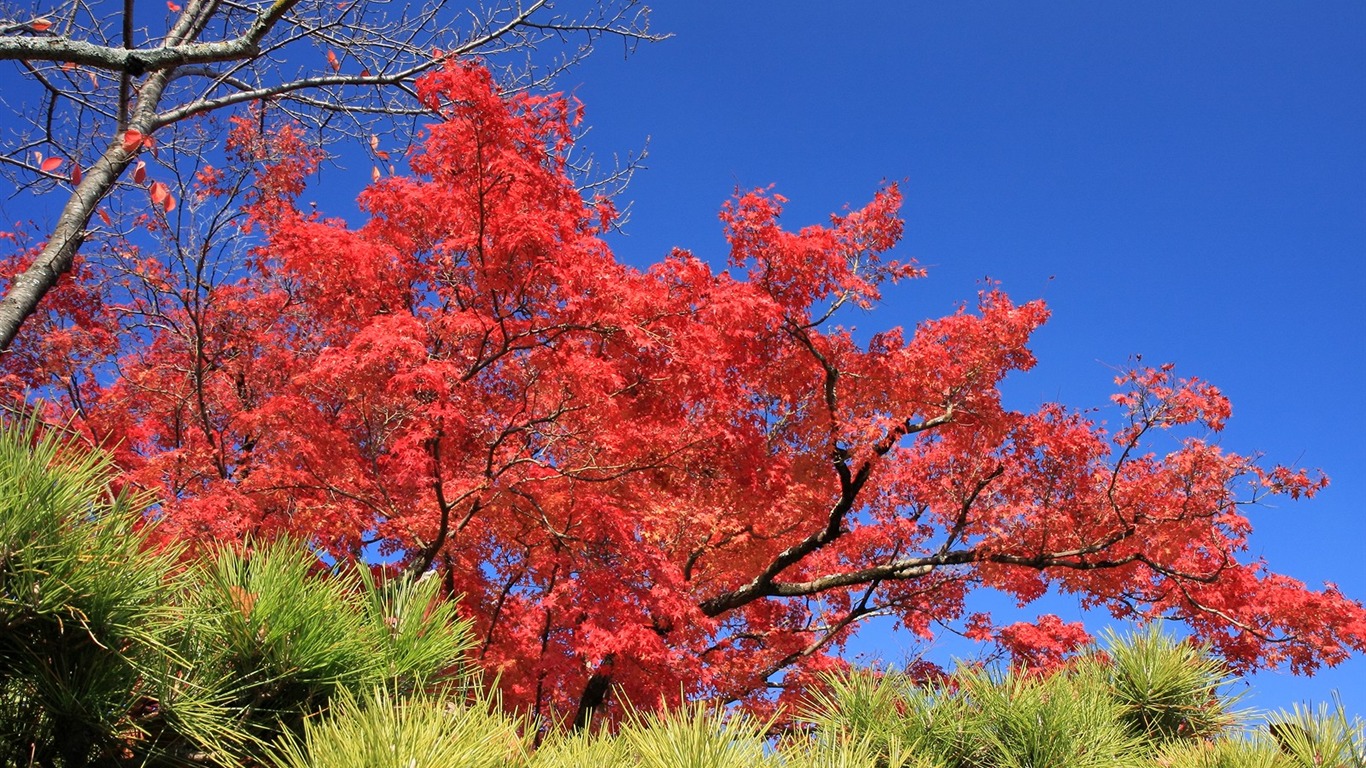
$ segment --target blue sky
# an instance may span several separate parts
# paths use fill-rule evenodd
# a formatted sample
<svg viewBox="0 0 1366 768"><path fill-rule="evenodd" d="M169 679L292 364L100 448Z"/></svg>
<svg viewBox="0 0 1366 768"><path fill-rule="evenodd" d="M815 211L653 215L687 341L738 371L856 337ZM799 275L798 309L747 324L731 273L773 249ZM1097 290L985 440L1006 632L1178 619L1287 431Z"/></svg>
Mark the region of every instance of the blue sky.
<svg viewBox="0 0 1366 768"><path fill-rule="evenodd" d="M1041 365L1008 383L1008 398L1021 410L1052 400L1080 407L1105 405L1114 371L1133 355L1211 380L1233 398L1234 417L1222 440L1228 449L1325 469L1334 484L1313 501L1253 510L1253 554L1314 586L1331 579L1356 598L1366 598L1366 397L1366 5L1359 2L947 3L663 0L654 3L655 26L676 36L626 58L611 41L561 82L587 104L588 147L603 157L649 145L649 159L626 193L633 217L614 245L620 257L644 265L678 245L719 261L726 254L715 212L734 189L769 185L791 199L785 221L792 227L816 222L845 205L863 205L884 179L902 182L908 231L897 253L928 266L931 277L892 290L877 311L849 320L870 331L944 314L974 295L985 276L999 281L1016 300L1044 297L1055 315L1035 341ZM1366 658L1307 679L1274 672L1257 675L1246 703L1267 709L1341 693L1350 711L1366 714ZM894 662L925 650L917 643L873 625L853 645L859 652ZM928 650L940 661L958 649L947 641Z"/></svg>

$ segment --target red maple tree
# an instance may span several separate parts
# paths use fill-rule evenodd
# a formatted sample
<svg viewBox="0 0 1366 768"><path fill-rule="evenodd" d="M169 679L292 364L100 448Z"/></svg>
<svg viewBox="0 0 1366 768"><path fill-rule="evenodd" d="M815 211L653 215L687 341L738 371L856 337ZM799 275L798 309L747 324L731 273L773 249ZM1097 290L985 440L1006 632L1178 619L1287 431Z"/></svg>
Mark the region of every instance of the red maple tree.
<svg viewBox="0 0 1366 768"><path fill-rule="evenodd" d="M1178 617L1237 668L1284 664L1304 672L1366 649L1366 610L1331 587L1316 592L1245 555L1250 526L1241 508L1267 494L1313 495L1324 479L1224 451L1206 438L1223 427L1230 404L1213 385L1157 367L1120 376L1121 423L1110 428L1056 404L1026 414L1003 408L998 383L1035 363L1026 343L1049 314L1042 302L1015 303L995 289L955 314L858 341L836 322L845 306L874 306L884 283L922 276L916 266L883 258L901 236L896 186L882 188L867 206L793 233L779 227L783 198L762 190L737 196L720 213L732 250L724 272L681 250L643 272L616 261L601 236L615 214L608 200L584 200L565 161L578 106L561 96L499 95L484 69L454 65L421 81L419 97L439 117L411 162L412 175L383 177L359 196L367 221L355 229L295 204L322 155L286 124L262 133L263 120L237 120L230 144L236 173L253 174L243 215L218 233L256 231L261 244L229 272L214 272L209 248L148 256L130 246L111 269L92 260L60 288L1 362L8 397L46 396L49 412L116 453L129 482L159 491L160 536L213 542L286 533L309 538L333 557L396 556L411 574L435 570L476 623L479 661L498 676L510 706L583 717L624 697L643 704L681 695L760 703L837 663L841 644L864 617L887 614L926 638L944 624L1002 644L1027 662L1052 663L1088 639L1080 628L1045 615L1037 624L1001 627L966 606L970 592L992 587L1027 603L1056 588L1120 618ZM207 168L189 205L233 196L232 174ZM1176 430L1171 453L1154 454L1153 435Z"/></svg>

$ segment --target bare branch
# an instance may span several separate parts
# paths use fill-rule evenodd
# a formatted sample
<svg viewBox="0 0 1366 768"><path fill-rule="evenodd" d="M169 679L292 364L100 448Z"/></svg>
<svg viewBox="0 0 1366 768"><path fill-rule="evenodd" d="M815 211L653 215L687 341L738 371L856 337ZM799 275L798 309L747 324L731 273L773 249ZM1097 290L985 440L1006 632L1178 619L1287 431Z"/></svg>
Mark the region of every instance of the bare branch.
<svg viewBox="0 0 1366 768"><path fill-rule="evenodd" d="M24 157L38 147L88 169L67 201L41 253L23 274L14 276L0 304L0 351L7 350L27 317L74 262L97 207L121 186L120 180L137 156L173 126L219 112L269 103L300 122L318 128L321 141L395 131L402 145L412 133L411 120L428 112L418 99L412 82L424 73L461 58L521 55L520 63L502 63L510 89L543 83L547 73L535 71L556 58L536 50L540 45L571 45L573 49L548 68L550 73L583 56L593 41L610 34L634 43L664 38L649 31L647 10L635 0L592 1L573 17L558 10L547 0L512 0L488 7L471 7L435 0L394 8L379 0L350 0L339 5L329 0L188 0L160 38L135 29L125 0L103 0L103 4L75 7L61 26L18 20L0 23L0 59L19 62L22 75L39 88L44 107L39 113L22 104L8 106L31 128L1 152L20 189L45 173L34 173ZM164 163L191 162L220 148L221 133L192 138L182 135L155 145Z"/></svg>
<svg viewBox="0 0 1366 768"><path fill-rule="evenodd" d="M236 39L225 41L175 44L149 49L116 48L63 37L26 37L0 36L0 60L45 61L74 64L119 72L137 76L182 65L200 64L237 60L254 57L260 53L260 40L301 0L278 0L259 14L248 31Z"/></svg>

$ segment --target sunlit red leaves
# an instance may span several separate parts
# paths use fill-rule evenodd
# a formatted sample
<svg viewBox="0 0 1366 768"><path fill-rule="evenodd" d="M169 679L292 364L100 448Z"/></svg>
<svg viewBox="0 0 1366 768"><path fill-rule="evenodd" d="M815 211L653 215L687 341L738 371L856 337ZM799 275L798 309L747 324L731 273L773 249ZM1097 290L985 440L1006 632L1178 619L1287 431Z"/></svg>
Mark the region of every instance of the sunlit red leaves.
<svg viewBox="0 0 1366 768"><path fill-rule="evenodd" d="M299 126L292 124L279 125L264 134L261 130L262 125L259 115L236 115L230 119L231 126L226 144L229 154L235 161L257 168L254 185L248 194L246 209L253 222L268 223L293 212L293 201L305 188L307 179L316 169L324 154L321 149L306 139Z"/></svg>
<svg viewBox="0 0 1366 768"><path fill-rule="evenodd" d="M160 181L153 181L148 188L150 199L154 206L161 209L162 213L168 214L176 208L177 202L168 185ZM154 146L153 138L135 130L129 130L124 135L124 151L131 153L141 148ZM147 166L145 160L138 160L132 170L131 179L135 185L144 185L148 179ZM73 177L73 183L79 183L79 167Z"/></svg>
<svg viewBox="0 0 1366 768"><path fill-rule="evenodd" d="M43 173L52 173L64 163L63 159L59 157L49 157L45 158L41 152L34 152L34 161Z"/></svg>
<svg viewBox="0 0 1366 768"><path fill-rule="evenodd" d="M1215 430L1221 429L1231 414L1231 404L1217 387L1196 378L1178 379L1173 374L1174 366L1169 363L1156 368L1136 368L1125 372L1116 378L1116 383L1126 389L1112 397L1112 401L1129 409L1132 428L1117 435L1117 441L1128 440L1133 433L1152 427L1167 427L1189 424L1199 424Z"/></svg>
<svg viewBox="0 0 1366 768"><path fill-rule="evenodd" d="M27 343L10 348L0 369L0 390L6 398L16 396L15 385L34 392L54 382L65 382L65 393L95 397L97 388L91 375L92 367L116 349L117 339L113 330L103 322L108 317L103 285L109 274L90 263L79 262L72 267L70 284L63 291L54 293L42 312L37 313L28 320L38 329ZM21 237L6 238L10 249L0 261L0 284L28 267L39 254L42 248L28 243ZM42 405L45 417L66 418L54 397L53 403Z"/></svg>
<svg viewBox="0 0 1366 768"><path fill-rule="evenodd" d="M896 214L902 198L895 184L880 191L866 208L841 216L833 216L829 227L807 227L794 234L777 225L786 199L762 189L741 195L724 207L721 216L731 247L731 265L745 268L751 280L763 286L767 292L788 311L800 311L814 303L829 300L852 303L867 308L880 297L879 286L884 282L924 274L911 263L882 260L881 255L901 237L902 225Z"/></svg>
<svg viewBox="0 0 1366 768"><path fill-rule="evenodd" d="M122 136L122 147L125 153L132 154L144 148L150 148L154 146L154 142L153 138L138 130L132 129L127 129Z"/></svg>
<svg viewBox="0 0 1366 768"><path fill-rule="evenodd" d="M110 442L124 442L131 481L164 489L165 534L212 541L270 529L309 537L342 557L378 545L410 557L441 539L433 561L474 619L484 663L498 672L510 705L572 707L593 665L611 663L614 686L644 702L682 692L760 702L769 666L801 659L782 673L795 683L829 666L847 630L824 636L863 599L867 581L809 596L792 586L905 558L949 558L911 578L882 578L866 599L923 637L955 623L969 636L1000 643L1033 667L1055 664L1086 639L1080 628L1053 618L997 629L986 615L969 616L971 590L987 585L1027 602L1056 585L1118 612L1184 616L1227 655L1254 664L1286 660L1305 668L1366 643L1361 606L1240 564L1250 527L1238 505L1265 492L1308 496L1324 481L1292 469L1265 469L1206 438L1228 419L1228 400L1214 387L1163 368L1124 373L1119 426L1051 404L1023 414L1003 405L1000 382L1035 363L1028 341L1049 315L1042 302L1017 303L991 287L957 313L865 339L821 319L836 304L872 305L890 282L923 272L886 254L901 235L898 189L888 186L863 207L793 233L780 221L784 199L766 190L740 195L721 212L734 268L725 273L680 250L643 273L617 261L600 238L611 201L584 202L564 159L581 107L559 96L499 95L484 69L451 65L418 83L421 101L439 112L405 175L376 166L359 202L368 219L355 229L295 207L323 154L296 125L263 125L260 113L233 117L227 153L254 176L246 212L265 240L232 281L211 285L154 258L129 271L129 294L175 297L154 307L160 332L127 331L115 375L83 378L83 412L102 414ZM699 605L751 583L784 552L828 528L837 534L769 578L793 597L764 597L710 616ZM97 341L58 327L41 359L23 358L50 375ZM137 163L130 176L163 212L175 210L173 191ZM116 323L148 307L101 307L89 299L80 329ZM1280 645L1237 631L1222 617L1299 638ZM200 194L224 194L225 172L206 168L196 180ZM122 137L129 153L150 145L139 133ZM369 152L385 161L379 135L369 136Z"/></svg>
<svg viewBox="0 0 1366 768"><path fill-rule="evenodd" d="M1002 628L997 633L996 640L1009 655L1013 665L1032 671L1044 672L1057 668L1092 641L1092 637L1080 622L1065 622L1055 615L1048 614L1039 617L1035 622L1018 622Z"/></svg>
<svg viewBox="0 0 1366 768"><path fill-rule="evenodd" d="M170 214L176 207L176 200L165 183L158 181L152 183L149 188L149 195L151 200L154 205L160 207L165 213Z"/></svg>
<svg viewBox="0 0 1366 768"><path fill-rule="evenodd" d="M220 196L228 193L228 189L225 185L227 174L221 169L209 164L204 164L195 175L194 182L196 196Z"/></svg>
<svg viewBox="0 0 1366 768"><path fill-rule="evenodd" d="M1328 485L1328 477L1322 473L1282 466L1277 466L1266 469L1257 466L1255 470L1261 484L1275 494L1287 495L1294 499L1311 497Z"/></svg>

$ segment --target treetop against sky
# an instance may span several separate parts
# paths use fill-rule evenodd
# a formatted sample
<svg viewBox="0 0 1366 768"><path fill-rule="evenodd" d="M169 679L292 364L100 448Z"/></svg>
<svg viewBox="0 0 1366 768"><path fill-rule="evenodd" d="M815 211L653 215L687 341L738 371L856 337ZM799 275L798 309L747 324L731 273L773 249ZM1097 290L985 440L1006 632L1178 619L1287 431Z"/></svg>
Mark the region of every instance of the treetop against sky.
<svg viewBox="0 0 1366 768"><path fill-rule="evenodd" d="M1366 594L1364 494L1366 403L1359 394L1366 351L1366 55L1366 13L1358 4L1170 3L1119 8L1072 2L959 4L661 3L654 22L676 36L629 57L596 56L562 83L588 104L589 144L599 155L647 146L650 155L629 189L631 220L614 246L623 259L649 261L677 245L704 255L724 254L713 203L738 188L768 185L790 198L785 220L795 225L822 221L829 211L867 199L867 189L885 179L901 180L907 234L895 253L915 256L930 277L889 291L873 315L851 315L846 322L871 331L950 311L988 276L1018 298L1046 298L1053 315L1032 339L1040 364L1003 384L1008 403L1024 409L1052 400L1081 406L1105 403L1112 373L1134 355L1208 378L1229 395L1235 407L1221 444L1325 469L1333 484L1311 503L1254 509L1252 551L1312 585L1329 580L1355 596ZM1283 706L1338 690L1360 712L1366 662L1359 658L1306 680L1272 672L1255 676L1253 706ZM857 648L890 663L920 653L920 646L871 628ZM969 650L944 639L930 655Z"/></svg>
<svg viewBox="0 0 1366 768"><path fill-rule="evenodd" d="M94 442L115 446L130 481L164 493L164 534L212 540L280 531L309 535L336 556L380 549L462 594L510 700L537 709L612 705L607 691L647 697L687 680L693 693L749 700L833 663L828 656L865 618L886 615L927 636L946 627L1048 664L1084 635L1063 619L1016 625L1076 600L1036 599L1052 588L1079 594L1118 617L1174 615L1246 666L1285 662L1301 670L1365 643L1345 498L1364 408L1350 388L1360 377L1362 53L1350 43L1361 13L1348 7L1303 12L1253 7L1232 24L1216 9L885 9L880 23L815 4L658 8L654 27L677 34L622 63L598 55L558 80L577 100L526 88L501 101L479 68L383 64L324 44L315 52L324 95L310 102L312 80L292 83L275 101L213 67L250 49L134 69L49 58L51 76L75 78L55 103L101 115L101 126L35 138L9 164L58 199L81 232L78 252L44 235L18 236L12 268L80 253L65 289L52 291L2 360L16 396L41 393ZM583 148L605 155L651 137L650 159L617 198L585 197ZM416 152L328 87L397 86L399 101L366 102L382 112L420 115ZM594 33L593 9L628 43L652 36L630 6L590 6L586 16L551 17L556 36ZM470 37L486 50L547 43L537 16L484 24ZM327 43L307 4L289 4L286 21ZM155 103L164 93L207 107L210 123ZM15 51L49 38L31 19L10 33ZM1348 691L1360 658L1326 682ZM1260 556L1312 590L1259 571ZM1007 605L967 600L977 589L1009 596ZM1325 467L1336 483L1274 461Z"/></svg>

